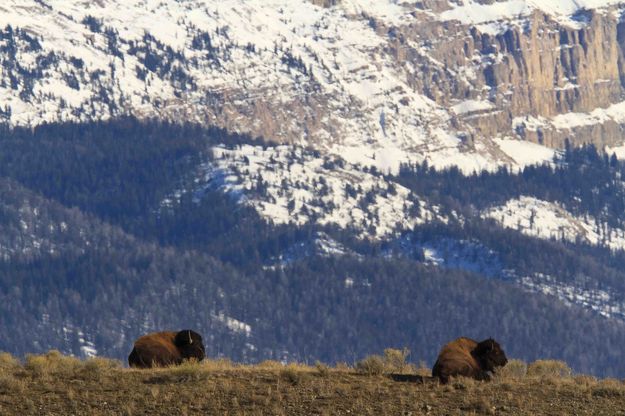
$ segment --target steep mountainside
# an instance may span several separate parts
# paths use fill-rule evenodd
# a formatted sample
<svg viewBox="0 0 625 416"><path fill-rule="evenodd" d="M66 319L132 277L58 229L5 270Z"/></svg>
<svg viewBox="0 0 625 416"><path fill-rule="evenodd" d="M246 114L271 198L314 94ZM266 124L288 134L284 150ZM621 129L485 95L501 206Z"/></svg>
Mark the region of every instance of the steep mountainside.
<svg viewBox="0 0 625 416"><path fill-rule="evenodd" d="M386 176L373 169L358 169L338 159L271 146L220 129L123 119L109 122L46 125L31 129L0 130L0 248L0 349L19 355L53 348L80 356L103 355L125 359L133 339L144 332L166 328L194 327L205 335L209 355L253 362L265 359L351 361L390 346L411 348L414 359L432 363L439 346L454 336L498 337L511 356L531 360L546 356L565 359L577 370L618 377L625 369L615 363L625 338L625 254L604 243L619 240L625 196L621 179L625 164L600 156L594 148L570 149L552 164L513 173L506 170L464 177L459 170L437 171L425 165L405 166L398 176ZM557 208L571 222L597 221L588 231L588 240L553 237L548 242L531 236L552 225L546 214ZM514 205L517 200L542 211L533 215ZM404 222L409 230L403 233L382 226ZM265 222L262 207L273 213L275 221ZM601 197L594 196L597 180L602 184ZM271 205L286 204L285 213Z"/></svg>
<svg viewBox="0 0 625 416"><path fill-rule="evenodd" d="M550 157L540 152L523 161L508 139L528 140L549 146L561 146L566 138L576 143L592 141L599 145L620 146L624 96L621 8L612 0L580 2L562 0L545 5L532 1L464 2L424 1L411 4L388 0L296 1L103 1L87 3L67 0L9 1L0 5L1 51L0 95L3 99L2 116L14 125L31 125L53 120L102 119L127 114L206 122L279 142L311 146L319 150L342 155L350 161L395 170L401 160L428 160L438 166L459 165L468 171L503 164L521 165Z"/></svg>
<svg viewBox="0 0 625 416"><path fill-rule="evenodd" d="M129 0L7 0L0 4L0 336L0 348L18 354L55 348L85 356L96 353L124 357L130 339L148 330L191 325L209 335L211 354L251 361L266 359L351 360L389 346L409 346L417 359L431 360L440 343L459 335L500 337L514 356L529 359L548 356L568 359L574 368L598 374L622 375L625 367L612 363L625 335L625 164L617 158L625 154L621 131L625 123L624 6L612 0L502 0L426 0L408 3L394 0Z"/></svg>

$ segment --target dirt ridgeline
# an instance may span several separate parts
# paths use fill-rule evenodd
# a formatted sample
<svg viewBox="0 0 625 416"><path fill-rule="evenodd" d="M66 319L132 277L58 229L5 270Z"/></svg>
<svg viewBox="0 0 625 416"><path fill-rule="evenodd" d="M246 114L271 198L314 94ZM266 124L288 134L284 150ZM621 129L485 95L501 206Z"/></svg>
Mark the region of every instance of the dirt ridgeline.
<svg viewBox="0 0 625 416"><path fill-rule="evenodd" d="M352 368L345 365L327 366L282 365L276 362L266 362L255 365L240 365L225 361L207 361L163 369L141 370L123 368L118 361L99 358L82 361L53 351L45 355L28 356L23 364L8 354L0 354L0 415L297 415L606 415L625 415L625 383L612 379L599 380L586 375L572 375L564 363L553 361L540 361L528 365L513 359L492 382L478 382L468 379L458 379L445 386L432 381L424 384L393 381L386 373L388 366L379 366L380 360L364 360ZM399 364L400 370L407 374L427 374L428 370Z"/></svg>

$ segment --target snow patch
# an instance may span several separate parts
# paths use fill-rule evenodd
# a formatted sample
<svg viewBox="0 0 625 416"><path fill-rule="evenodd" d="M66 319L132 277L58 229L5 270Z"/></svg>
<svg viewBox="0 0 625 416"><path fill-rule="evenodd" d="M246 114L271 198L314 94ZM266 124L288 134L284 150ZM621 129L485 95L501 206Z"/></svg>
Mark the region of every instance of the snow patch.
<svg viewBox="0 0 625 416"><path fill-rule="evenodd" d="M436 218L440 219L436 207L430 207L401 185L387 179L377 171L352 165L336 157L322 156L317 152L291 146L280 146L264 148L259 146L245 145L231 149L221 146L213 148L214 158L201 167L194 190L177 190L162 202L164 207L183 192L193 192L197 201L209 187L221 189L240 198L241 202L251 205L262 215L275 223L292 223L298 225L313 222L321 225L334 224L342 228L353 228L363 238L383 238ZM326 242L319 247L329 251L341 249L332 243Z"/></svg>
<svg viewBox="0 0 625 416"><path fill-rule="evenodd" d="M492 103L488 101L476 100L466 100L452 106L451 107L452 111L459 115L463 114L472 113L490 110L494 109L495 107Z"/></svg>
<svg viewBox="0 0 625 416"><path fill-rule="evenodd" d="M557 152L553 149L542 145L526 141L510 139L496 138L494 140L501 150L519 166L524 166L548 163L552 161Z"/></svg>
<svg viewBox="0 0 625 416"><path fill-rule="evenodd" d="M613 104L606 108L597 108L589 112L573 112L560 114L550 118L529 116L515 117L512 123L513 129L517 130L523 128L532 131L544 129L569 130L578 128L604 124L611 121L620 124L625 123L625 101Z"/></svg>
<svg viewBox="0 0 625 416"><path fill-rule="evenodd" d="M594 289L585 289L581 287L559 282L551 276L539 273L532 275L523 277L518 281L521 286L528 291L541 293L555 297L567 305L577 305L596 312L605 317L618 319L622 321L625 320L625 303L617 300L606 290Z"/></svg>
<svg viewBox="0 0 625 416"><path fill-rule="evenodd" d="M508 278L508 273L504 271L504 266L497 253L476 240L471 239L437 238L425 241L413 241L411 237L408 235L393 243L389 254L411 257L418 251L422 252L424 262L448 269L457 269L479 273L490 278Z"/></svg>
<svg viewBox="0 0 625 416"><path fill-rule="evenodd" d="M536 9L551 16L561 24L578 29L584 25L584 20L578 18L577 13L583 10L596 9L603 9L615 5L623 4L621 0L551 0L547 1L537 0L519 0L497 1L490 4L481 4L476 0L464 0L458 4L451 3L452 8L440 14L440 19L444 21L455 20L470 25L476 26L484 32L489 33L499 33L506 29L506 23L515 23L530 16ZM498 27L496 23L502 24Z"/></svg>
<svg viewBox="0 0 625 416"><path fill-rule="evenodd" d="M220 322L233 332L245 335L246 337L250 337L252 332L252 327L244 322L238 320L234 318L230 317L226 315L222 312L212 315L212 318Z"/></svg>
<svg viewBox="0 0 625 416"><path fill-rule="evenodd" d="M492 218L504 227L518 230L527 235L545 239L551 239L605 246L617 250L625 250L625 230L617 228L605 229L593 216L577 217L558 204L527 196L523 196L517 199L511 199L506 204L486 210L483 215L488 218Z"/></svg>
<svg viewBox="0 0 625 416"><path fill-rule="evenodd" d="M625 145L620 145L622 146L610 147L606 147L605 150L608 155L610 155L615 154L618 159L621 160L625 160Z"/></svg>
<svg viewBox="0 0 625 416"><path fill-rule="evenodd" d="M296 261L316 255L324 257L339 257L349 255L358 257L358 254L347 248L342 244L332 238L324 232L317 232L315 236L310 240L298 242L285 250L278 256L271 259L271 264L264 268L274 269L277 267L284 267Z"/></svg>

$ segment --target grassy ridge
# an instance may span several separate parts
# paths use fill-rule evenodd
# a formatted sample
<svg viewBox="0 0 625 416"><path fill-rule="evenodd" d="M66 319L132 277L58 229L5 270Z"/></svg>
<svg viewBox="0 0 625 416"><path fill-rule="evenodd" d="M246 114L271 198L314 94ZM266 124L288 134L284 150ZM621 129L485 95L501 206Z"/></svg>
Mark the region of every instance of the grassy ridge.
<svg viewBox="0 0 625 416"><path fill-rule="evenodd" d="M375 366L369 362L352 367L341 365L330 367L319 363L314 366L266 362L255 365L240 365L225 361L209 361L162 369L140 370L123 368L118 361L99 358L82 361L53 351L45 355L27 357L23 363L8 354L0 354L0 415L202 415L211 414L226 415L449 415L482 414L490 415L591 414L617 415L625 413L625 383L612 379L599 380L585 375L572 375L565 363L553 361L539 361L528 365L513 359L490 384L461 378L447 385L394 382L384 373L394 368ZM428 373L426 369L417 369L402 365L404 372Z"/></svg>

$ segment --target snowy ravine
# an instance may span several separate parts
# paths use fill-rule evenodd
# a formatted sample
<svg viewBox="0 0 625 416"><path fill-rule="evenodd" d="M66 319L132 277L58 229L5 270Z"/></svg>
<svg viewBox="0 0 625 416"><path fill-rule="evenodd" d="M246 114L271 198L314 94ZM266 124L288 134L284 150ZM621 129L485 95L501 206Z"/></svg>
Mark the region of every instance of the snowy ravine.
<svg viewBox="0 0 625 416"><path fill-rule="evenodd" d="M482 214L488 218L492 218L504 227L514 229L528 235L546 239L551 239L605 246L615 250L625 250L625 230L616 228L605 229L605 225L590 216L583 217L576 217L561 206L555 203L544 201L532 197L524 196L517 199L509 200L505 205L491 208Z"/></svg>
<svg viewBox="0 0 625 416"><path fill-rule="evenodd" d="M582 217L574 215L559 204L527 196L523 196L517 199L511 199L504 205L491 208L482 213L483 217L493 219L504 227L513 229L534 237L607 247L613 250L625 250L625 230L618 228L609 228L589 215ZM606 317L625 321L625 303L618 294L611 288L603 286L600 288L595 286L590 278L580 282L579 276L571 280L571 276L550 276L539 272L528 276L519 276L513 271L500 271L505 279L514 281L527 291L541 293L554 297L568 305L577 305L589 309ZM568 281L562 281L563 277Z"/></svg>
<svg viewBox="0 0 625 416"><path fill-rule="evenodd" d="M584 307L605 317L625 321L625 302L615 299L615 296L607 290L595 289L588 289L581 286L577 286L560 282L552 276L537 273L533 275L521 277L517 281L519 285L528 291L541 293L554 297L568 305L575 305Z"/></svg>
<svg viewBox="0 0 625 416"><path fill-rule="evenodd" d="M398 241L385 255L390 256L411 256L417 250L422 251L425 263L448 269L457 269L477 273L489 279L500 279L516 285L528 292L539 293L553 297L568 306L577 305L608 318L615 319L625 322L625 302L615 289L605 285L598 286L596 281L589 277L560 275L554 276L539 272L528 274L520 274L513 269L507 268L497 251L485 246L478 240L466 240L450 238L437 238L424 242L416 242L407 237Z"/></svg>

